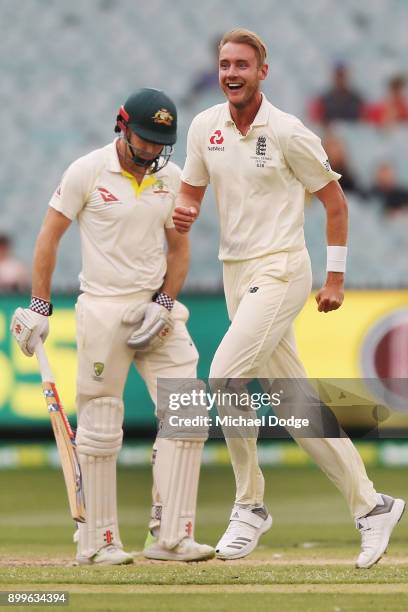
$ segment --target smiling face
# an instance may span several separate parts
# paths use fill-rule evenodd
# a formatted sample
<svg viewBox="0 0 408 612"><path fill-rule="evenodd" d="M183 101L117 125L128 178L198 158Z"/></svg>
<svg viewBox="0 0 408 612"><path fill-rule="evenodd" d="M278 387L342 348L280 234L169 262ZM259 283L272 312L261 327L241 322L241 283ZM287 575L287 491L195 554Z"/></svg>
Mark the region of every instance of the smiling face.
<svg viewBox="0 0 408 612"><path fill-rule="evenodd" d="M266 78L268 70L267 64L259 65L257 54L254 48L250 45L242 43L228 42L221 47L219 55L219 79L220 85L230 104L237 109L241 109L247 106L255 99L257 94L260 90L260 82Z"/></svg>

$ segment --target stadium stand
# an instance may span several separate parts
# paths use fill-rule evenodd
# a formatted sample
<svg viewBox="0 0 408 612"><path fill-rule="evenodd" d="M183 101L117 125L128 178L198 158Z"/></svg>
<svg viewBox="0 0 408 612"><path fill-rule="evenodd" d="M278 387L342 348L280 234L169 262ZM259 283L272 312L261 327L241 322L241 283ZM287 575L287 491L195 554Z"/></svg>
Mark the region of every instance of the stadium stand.
<svg viewBox="0 0 408 612"><path fill-rule="evenodd" d="M270 72L263 91L275 105L304 118L307 100L325 87L333 62L339 59L346 61L352 69L353 79L366 98L379 99L388 78L405 67L408 48L406 29L408 6L404 0L353 0L300 2L296 0L257 0L256 7L242 0L223 3L218 0L204 0L198 4L185 0L169 3L164 0L136 3L131 0L72 0L68 3L56 3L51 0L32 0L24 3L24 19L16 18L23 6L3 1L1 5L3 23L14 24L3 31L0 46L4 60L2 64L2 163L0 167L1 206L0 223L2 231L14 235L16 256L30 264L34 241L50 196L66 166L77 157L112 139L115 111L131 90L140 86L161 87L181 103L198 69L209 66L209 43L217 32L241 25L258 31L269 46ZM406 259L408 240L408 221L384 220L377 202L351 198L351 218L349 286L407 286ZM377 163L386 159L394 163L402 183L408 184L408 127L382 131L369 125L336 124L334 129L347 145L355 172L362 184L369 188ZM200 222L194 228L194 254L188 284L190 289L216 290L221 284L221 271L216 259L218 231L212 194L207 197ZM314 201L306 210L306 235L314 266L316 285L321 282L324 272L324 218L321 206ZM80 265L77 230L73 226L64 239L55 276L55 287L64 290L75 288ZM189 121L200 110L223 99L219 93L212 91L187 108L180 105L180 134L174 159L182 166ZM330 35L335 26L336 36Z"/></svg>

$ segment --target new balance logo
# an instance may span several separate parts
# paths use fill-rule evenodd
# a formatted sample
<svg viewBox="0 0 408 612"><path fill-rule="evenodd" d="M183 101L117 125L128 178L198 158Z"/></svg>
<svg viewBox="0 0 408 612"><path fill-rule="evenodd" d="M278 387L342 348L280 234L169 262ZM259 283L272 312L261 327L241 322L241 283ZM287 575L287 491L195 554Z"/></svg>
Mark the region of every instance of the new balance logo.
<svg viewBox="0 0 408 612"><path fill-rule="evenodd" d="M255 286L249 288L249 293L256 293L258 291L259 287Z"/></svg>

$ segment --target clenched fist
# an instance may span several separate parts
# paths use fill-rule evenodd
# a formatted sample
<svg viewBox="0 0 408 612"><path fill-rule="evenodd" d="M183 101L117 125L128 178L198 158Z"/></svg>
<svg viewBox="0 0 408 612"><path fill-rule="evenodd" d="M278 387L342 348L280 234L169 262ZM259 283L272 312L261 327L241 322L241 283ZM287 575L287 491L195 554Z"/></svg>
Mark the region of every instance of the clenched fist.
<svg viewBox="0 0 408 612"><path fill-rule="evenodd" d="M196 208L192 207L187 207L179 206L175 208L173 215L173 221L175 225L176 230L181 233L189 233L191 226L196 219L198 215Z"/></svg>
<svg viewBox="0 0 408 612"><path fill-rule="evenodd" d="M344 291L343 278L336 280L327 280L325 284L316 295L316 301L318 305L318 312L327 312L338 309L342 305L344 298Z"/></svg>

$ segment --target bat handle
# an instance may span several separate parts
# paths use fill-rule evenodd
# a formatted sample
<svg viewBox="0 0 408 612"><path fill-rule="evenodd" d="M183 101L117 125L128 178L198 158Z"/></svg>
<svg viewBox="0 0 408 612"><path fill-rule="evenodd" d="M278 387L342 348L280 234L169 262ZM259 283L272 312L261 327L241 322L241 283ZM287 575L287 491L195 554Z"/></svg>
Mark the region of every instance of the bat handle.
<svg viewBox="0 0 408 612"><path fill-rule="evenodd" d="M40 339L35 348L35 353L38 361L42 379L43 382L47 382L54 383L54 379L47 357L43 343Z"/></svg>

